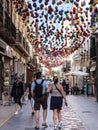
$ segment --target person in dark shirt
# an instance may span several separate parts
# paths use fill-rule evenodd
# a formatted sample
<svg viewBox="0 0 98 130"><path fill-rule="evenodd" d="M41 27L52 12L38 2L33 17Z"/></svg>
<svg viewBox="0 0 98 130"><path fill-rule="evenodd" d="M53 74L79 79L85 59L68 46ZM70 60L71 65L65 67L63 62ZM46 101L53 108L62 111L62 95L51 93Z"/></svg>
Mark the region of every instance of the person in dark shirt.
<svg viewBox="0 0 98 130"><path fill-rule="evenodd" d="M15 115L18 114L20 109L22 110L22 106L21 99L24 94L23 86L23 82L20 80L20 76L18 76L17 75L16 80L13 84L12 90L11 91L11 95L14 99L15 105Z"/></svg>
<svg viewBox="0 0 98 130"><path fill-rule="evenodd" d="M62 84L62 85L65 92L66 92L66 82L64 78Z"/></svg>
<svg viewBox="0 0 98 130"><path fill-rule="evenodd" d="M66 82L66 95L69 95L69 79L67 79Z"/></svg>

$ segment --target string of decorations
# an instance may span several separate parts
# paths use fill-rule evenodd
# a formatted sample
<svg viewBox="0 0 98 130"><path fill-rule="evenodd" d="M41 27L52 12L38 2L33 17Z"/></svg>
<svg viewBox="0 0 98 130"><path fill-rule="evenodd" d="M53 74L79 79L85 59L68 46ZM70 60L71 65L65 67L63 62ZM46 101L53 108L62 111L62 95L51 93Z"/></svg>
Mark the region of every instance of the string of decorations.
<svg viewBox="0 0 98 130"><path fill-rule="evenodd" d="M32 45L35 49L36 53L39 53L40 58L40 62L44 63L47 67L51 67L58 66L64 63L67 56L68 56L76 50L84 43L86 38L90 37L98 21L98 7L96 6L98 3L94 2L94 0L89 0L88 4L85 4L88 2L85 0L36 0L28 1L27 3L23 0L14 0L13 3L15 5L16 11L21 17L23 21L27 27L27 34L32 43Z"/></svg>

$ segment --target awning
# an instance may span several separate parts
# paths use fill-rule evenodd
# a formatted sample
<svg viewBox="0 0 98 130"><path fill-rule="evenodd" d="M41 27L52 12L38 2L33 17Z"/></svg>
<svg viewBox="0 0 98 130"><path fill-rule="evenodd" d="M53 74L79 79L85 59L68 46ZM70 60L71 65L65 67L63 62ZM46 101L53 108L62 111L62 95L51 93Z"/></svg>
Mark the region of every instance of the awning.
<svg viewBox="0 0 98 130"><path fill-rule="evenodd" d="M70 75L79 76L88 76L90 74L82 71L73 71L65 74L66 76Z"/></svg>

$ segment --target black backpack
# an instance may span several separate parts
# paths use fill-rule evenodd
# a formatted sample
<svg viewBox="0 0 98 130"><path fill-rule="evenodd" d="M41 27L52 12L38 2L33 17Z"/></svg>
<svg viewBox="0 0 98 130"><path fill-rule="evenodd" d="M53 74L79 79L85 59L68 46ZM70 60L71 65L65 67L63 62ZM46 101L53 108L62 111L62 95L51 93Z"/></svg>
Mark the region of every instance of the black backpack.
<svg viewBox="0 0 98 130"><path fill-rule="evenodd" d="M44 81L43 79L39 85L36 81L35 79L35 84L34 95L37 99L38 98L42 97L43 93L43 85L42 85Z"/></svg>

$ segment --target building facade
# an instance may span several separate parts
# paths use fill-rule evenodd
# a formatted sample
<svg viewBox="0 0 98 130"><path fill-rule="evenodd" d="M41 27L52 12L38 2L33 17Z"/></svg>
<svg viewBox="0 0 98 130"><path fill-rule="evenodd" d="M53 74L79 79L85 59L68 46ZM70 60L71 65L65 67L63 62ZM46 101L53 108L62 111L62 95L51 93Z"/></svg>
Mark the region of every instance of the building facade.
<svg viewBox="0 0 98 130"><path fill-rule="evenodd" d="M4 92L7 92L8 95L10 95L11 88L13 83L14 82L17 75L17 74L20 75L22 80L24 84L27 82L27 70L28 64L27 66L28 61L28 57L32 57L33 55L34 54L30 55L30 51L32 51L32 47L30 42L28 41L27 34L27 27L25 22L23 21L21 15L20 17L16 11L15 4L14 6L13 1L7 0L0 0L0 100L2 100ZM24 5L25 7L25 2ZM33 68L31 69L33 70ZM31 72L33 73L33 71ZM29 20L29 17L28 18Z"/></svg>

